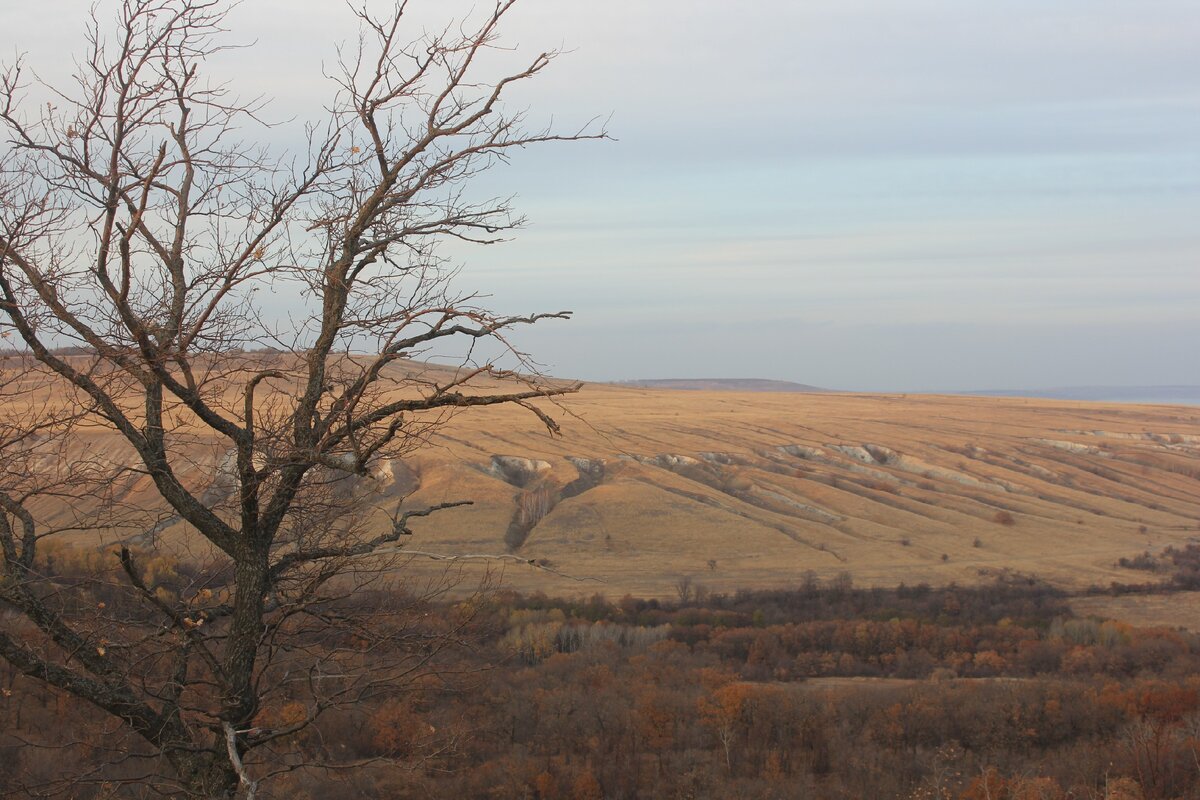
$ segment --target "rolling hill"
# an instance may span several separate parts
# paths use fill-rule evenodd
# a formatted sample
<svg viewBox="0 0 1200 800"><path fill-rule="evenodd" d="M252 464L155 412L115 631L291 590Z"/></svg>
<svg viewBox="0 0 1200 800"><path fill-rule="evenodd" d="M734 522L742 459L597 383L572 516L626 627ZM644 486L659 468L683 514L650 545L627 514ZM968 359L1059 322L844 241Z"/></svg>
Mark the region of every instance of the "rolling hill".
<svg viewBox="0 0 1200 800"><path fill-rule="evenodd" d="M690 379L676 378L674 379L642 379L619 382L615 385L639 388L688 390L763 392L826 392L830 390L819 387L788 381L764 379L732 379L694 378Z"/></svg>
<svg viewBox="0 0 1200 800"><path fill-rule="evenodd" d="M548 410L563 426L563 435L551 439L528 412L515 408L460 413L444 422L425 447L403 461L384 462L352 491L370 526L385 526L395 509L471 499L473 506L446 510L420 522L409 548L430 553L508 555L503 577L511 586L547 591L670 596L683 576L714 589L795 585L809 570L827 578L847 571L859 585L982 580L1009 568L1070 586L1139 578L1114 564L1118 558L1200 537L1200 409L1185 406L1121 405L1040 399L794 392L677 391L595 383ZM190 480L220 495L220 465L227 455L217 444L199 439L185 443L194 465ZM104 539L188 547L186 526L165 516L147 531L113 526ZM132 473L114 490L129 504L154 504L147 477ZM414 575L445 569L444 563L416 560ZM103 449L106 434L96 433L95 448ZM526 566L532 560L556 572Z"/></svg>

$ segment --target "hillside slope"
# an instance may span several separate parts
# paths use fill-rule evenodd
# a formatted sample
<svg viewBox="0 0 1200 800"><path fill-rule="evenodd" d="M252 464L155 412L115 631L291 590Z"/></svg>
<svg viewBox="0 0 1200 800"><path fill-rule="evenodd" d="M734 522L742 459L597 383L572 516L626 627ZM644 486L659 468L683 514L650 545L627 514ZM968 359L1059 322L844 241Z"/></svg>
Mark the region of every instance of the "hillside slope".
<svg viewBox="0 0 1200 800"><path fill-rule="evenodd" d="M674 379L643 379L618 382L617 385L635 388L689 390L760 392L804 392L813 393L831 391L820 387L788 381L763 379L693 379L678 378Z"/></svg>
<svg viewBox="0 0 1200 800"><path fill-rule="evenodd" d="M984 571L1012 568L1073 585L1132 578L1113 566L1118 557L1200 536L1200 411L1183 407L1101 405L1052 401L933 396L732 394L589 387L568 404L581 420L564 419L565 436L552 441L516 418L459 417L443 434L446 461L429 452L420 459L422 472L433 475L465 462L493 484L505 478L495 455L540 461L543 473L523 486L509 484L513 520L539 490L551 497L534 510L537 523L508 540L523 557L546 559L570 574L604 578L614 590L664 594L682 574L715 588L788 584L810 569L825 576L848 570L859 583L977 580ZM496 500L428 524L421 545L431 547L450 535L480 549L499 546ZM436 491L417 490L425 501L447 500L463 484L439 479Z"/></svg>
<svg viewBox="0 0 1200 800"><path fill-rule="evenodd" d="M996 570L1015 569L1071 586L1135 578L1113 565L1119 557L1200 537L1200 409L982 397L674 391L591 384L550 411L563 425L563 437L552 438L522 409L462 413L447 421L425 448L404 462L386 463L352 490L373 527L384 526L395 509L469 498L476 504L423 519L410 548L428 552L508 554L545 563L568 578L516 564L503 569L506 581L523 589L668 596L681 576L718 589L795 584L809 569L825 577L847 570L858 584L975 581ZM185 527L166 516L152 530L134 531L114 526L105 541L130 540L189 546ZM224 454L215 443L189 442L195 483L210 485ZM117 490L129 503L154 503L146 477L132 475ZM422 560L413 570L422 575L445 567Z"/></svg>

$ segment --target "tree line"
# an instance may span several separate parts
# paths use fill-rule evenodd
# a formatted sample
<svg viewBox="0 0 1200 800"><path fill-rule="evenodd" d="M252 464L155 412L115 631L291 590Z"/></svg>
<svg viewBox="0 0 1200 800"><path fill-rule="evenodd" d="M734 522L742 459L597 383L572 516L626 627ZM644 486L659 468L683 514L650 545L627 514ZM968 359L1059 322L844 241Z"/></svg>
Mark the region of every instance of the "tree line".
<svg viewBox="0 0 1200 800"><path fill-rule="evenodd" d="M313 674L272 686L251 725L259 736L290 730L247 758L247 768L265 776L259 796L319 797L672 798L746 797L779 798L927 797L966 800L986 798L1183 798L1200 796L1200 636L1072 616L1059 591L1021 578L977 587L854 589L844 581L806 582L795 590L715 596L705 603L602 597L561 599L496 591L460 599L406 594L398 588L355 594L334 611L360 617L388 603L396 642L415 655L412 674L357 695L357 703L330 708L319 725L299 726L318 692ZM138 777L156 756L133 736L114 732L101 713L10 668L3 674L0 790L13 795L57 792L74 797L142 796ZM332 638L324 627L295 633L306 658L368 670L380 639L347 630Z"/></svg>

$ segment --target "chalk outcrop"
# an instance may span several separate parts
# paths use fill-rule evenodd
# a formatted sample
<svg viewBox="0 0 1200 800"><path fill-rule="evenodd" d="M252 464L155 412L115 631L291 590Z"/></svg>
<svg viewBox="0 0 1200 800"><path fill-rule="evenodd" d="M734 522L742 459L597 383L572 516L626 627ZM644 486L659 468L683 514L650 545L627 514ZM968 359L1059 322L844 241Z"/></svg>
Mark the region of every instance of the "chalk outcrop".
<svg viewBox="0 0 1200 800"><path fill-rule="evenodd" d="M490 474L518 488L526 488L544 478L552 469L551 464L546 461L515 456L499 455L491 456Z"/></svg>

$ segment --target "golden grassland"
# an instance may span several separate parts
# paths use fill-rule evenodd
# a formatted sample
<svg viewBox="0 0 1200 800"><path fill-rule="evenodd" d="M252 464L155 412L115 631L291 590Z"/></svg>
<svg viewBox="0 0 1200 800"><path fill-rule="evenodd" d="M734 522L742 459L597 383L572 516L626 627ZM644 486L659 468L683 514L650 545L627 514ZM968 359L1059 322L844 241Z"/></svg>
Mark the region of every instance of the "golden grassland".
<svg viewBox="0 0 1200 800"><path fill-rule="evenodd" d="M809 569L825 577L847 570L859 584L973 581L1004 568L1030 573L1070 587L1132 578L1114 565L1119 557L1200 537L1200 410L1185 407L1120 405L949 396L692 392L589 386L568 401L563 437L549 440L516 415L459 416L440 435L437 447L417 460L424 479L415 499L433 502L460 496L477 498L479 506L451 512L422 529L420 546L494 547L522 492L489 473L492 456L506 454L548 463L548 480L563 486L580 476L568 457L604 460L604 477L596 486L557 503L529 531L518 551L574 575L604 579L611 592L665 594L683 574L717 590L793 584Z"/></svg>
<svg viewBox="0 0 1200 800"><path fill-rule="evenodd" d="M547 409L562 425L562 436L552 438L529 412L514 407L462 411L445 420L422 449L402 461L386 462L354 489L355 505L377 530L396 508L472 499L473 506L448 510L420 522L408 548L430 553L510 555L501 565L508 586L551 593L670 596L684 576L712 590L794 586L809 570L824 579L847 571L858 585L977 582L1006 569L1031 574L1069 588L1140 578L1115 564L1118 558L1200 538L1200 409L1185 406L1104 404L1050 400L926 395L683 391L591 384ZM201 487L211 481L224 454L218 442L180 436L179 448L193 460L189 480ZM148 478L130 472L113 491L127 501L153 500ZM185 526L164 517L154 532L163 546L188 540ZM90 447L126 459L109 434L95 433ZM445 564L418 559L411 568L416 575L444 569ZM102 535L109 544L132 533L118 525ZM519 560L532 560L556 572L525 566Z"/></svg>
<svg viewBox="0 0 1200 800"><path fill-rule="evenodd" d="M1075 598L1071 602L1072 609L1076 615L1118 620L1139 627L1156 627L1183 628L1200 632L1200 592L1189 592L1165 594L1131 594L1114 597L1103 595Z"/></svg>

